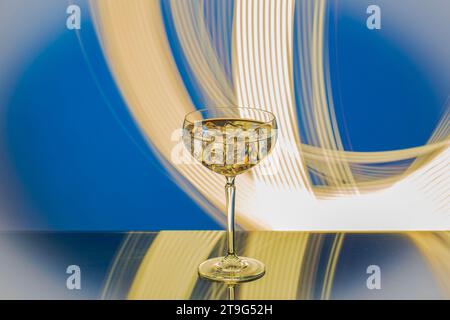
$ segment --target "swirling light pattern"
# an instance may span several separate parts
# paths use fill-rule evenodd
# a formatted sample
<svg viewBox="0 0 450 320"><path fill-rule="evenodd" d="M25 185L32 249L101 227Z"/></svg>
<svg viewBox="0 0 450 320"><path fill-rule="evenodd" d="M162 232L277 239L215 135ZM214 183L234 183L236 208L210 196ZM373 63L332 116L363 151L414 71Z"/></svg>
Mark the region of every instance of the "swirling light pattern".
<svg viewBox="0 0 450 320"><path fill-rule="evenodd" d="M449 154L449 105L426 145L404 149L369 152L360 152L344 149L333 99L328 52L328 28L327 1L268 1L244 0L213 2L209 1L154 1L136 0L131 3L123 1L94 1L92 7L103 48L119 87L132 113L154 150L182 188L207 211L221 220L225 202L222 193L223 179L198 165L178 163L173 155L179 151L173 132L180 128L185 113L204 106L233 106L262 108L275 113L280 126L278 147L267 163L267 167L279 165L277 174L267 175L263 166L239 177L237 200L238 221L241 226L252 229L299 230L403 230L430 229L445 230L450 227L448 170ZM250 234L246 240L246 254L267 262L279 277L247 285L240 292L240 298L260 298L259 292L273 292L273 297L330 299L337 264L345 235L341 233L334 236L326 256L326 266L322 273L321 288L317 294L318 263L326 236L305 234ZM192 282L195 277L170 278L180 267L194 273L198 264L212 254L219 254L223 249L218 237L206 232L196 235L188 242L170 242L162 232L148 251L129 292L129 298L154 298L175 297L166 281L177 281L176 298L206 296L210 298L219 297L225 292L223 287ZM417 245L443 282L444 289L448 291L447 260L449 241L443 235L407 233L408 237ZM186 258L181 266L163 253L177 249ZM277 263L288 258L294 268L287 270Z"/></svg>
<svg viewBox="0 0 450 320"><path fill-rule="evenodd" d="M208 212L221 220L224 206L222 191L223 179L199 166L174 161L180 149L174 132L180 128L184 114L198 107L234 105L267 109L275 113L279 122L279 145L267 163L278 161L279 171L268 176L262 167L240 177L237 203L238 221L245 228L334 230L427 229L445 230L450 227L448 170L449 150L448 108L426 145L406 149L372 152L358 152L344 149L334 108L327 47L328 35L327 1L262 1L244 0L216 2L204 1L154 1L136 0L131 3L124 1L93 1L91 5L104 51L118 85L134 117L154 150L181 187Z"/></svg>

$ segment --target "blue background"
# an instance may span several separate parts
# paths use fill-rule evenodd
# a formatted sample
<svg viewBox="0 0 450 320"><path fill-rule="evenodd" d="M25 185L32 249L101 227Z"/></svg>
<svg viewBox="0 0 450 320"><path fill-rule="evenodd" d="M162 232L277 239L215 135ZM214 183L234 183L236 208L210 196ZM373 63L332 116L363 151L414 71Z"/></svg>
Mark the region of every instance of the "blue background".
<svg viewBox="0 0 450 320"><path fill-rule="evenodd" d="M35 223L22 228L58 230L148 230L171 229L220 229L220 225L200 209L173 181L153 153L133 121L107 67L89 15L84 13L80 33L82 47L76 33L65 28L66 14L59 19L60 31L37 52L24 68L6 101L4 119L6 124L3 138L7 147L7 156L24 191L24 196L34 211L16 213L25 219L32 214ZM389 37L389 14L381 31L367 30L365 10L370 3L366 1L336 1L329 8L329 50L335 107L346 150L365 151L391 150L418 146L426 143L443 112L450 87L447 80L438 90L434 85L436 80L426 64L419 64L413 53ZM170 14L167 1L162 1L162 13L173 55L194 105L202 107L202 97L195 79L189 76L189 70L171 26ZM88 12L86 2L78 1L84 12ZM64 13L66 3L54 9ZM293 49L298 50L298 42Z"/></svg>

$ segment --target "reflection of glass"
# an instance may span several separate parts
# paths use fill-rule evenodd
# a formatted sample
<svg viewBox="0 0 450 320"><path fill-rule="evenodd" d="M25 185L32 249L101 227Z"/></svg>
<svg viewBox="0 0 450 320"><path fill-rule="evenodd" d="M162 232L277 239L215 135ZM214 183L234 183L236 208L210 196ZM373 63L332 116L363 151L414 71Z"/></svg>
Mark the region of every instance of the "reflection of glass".
<svg viewBox="0 0 450 320"><path fill-rule="evenodd" d="M210 280L229 282L234 283L248 281L261 277L265 271L264 264L255 259L237 256L234 245L234 218L235 196L235 177L257 165L272 150L276 140L276 133L277 125L275 116L271 113L263 110L251 108L233 108L215 108L198 110L187 114L184 120L183 129L183 140L186 147L194 158L199 161L207 168L226 177L225 191L226 195L227 221L227 253L225 257L212 258L202 263L199 267L199 275Z"/></svg>
<svg viewBox="0 0 450 320"><path fill-rule="evenodd" d="M227 287L228 293L228 300L235 300L235 285L230 285Z"/></svg>

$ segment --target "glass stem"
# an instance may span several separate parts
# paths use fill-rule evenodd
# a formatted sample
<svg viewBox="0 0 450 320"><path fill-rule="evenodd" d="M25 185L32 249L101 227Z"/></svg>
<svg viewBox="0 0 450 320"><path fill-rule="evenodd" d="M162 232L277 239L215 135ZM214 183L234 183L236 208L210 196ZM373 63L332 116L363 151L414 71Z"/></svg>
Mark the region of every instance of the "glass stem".
<svg viewBox="0 0 450 320"><path fill-rule="evenodd" d="M235 300L235 287L234 285L230 285L229 287L228 285L228 296L229 300Z"/></svg>
<svg viewBox="0 0 450 320"><path fill-rule="evenodd" d="M235 194L235 176L230 177L226 177L227 181L225 186L226 198L227 220L227 256L236 256L234 244L234 228Z"/></svg>

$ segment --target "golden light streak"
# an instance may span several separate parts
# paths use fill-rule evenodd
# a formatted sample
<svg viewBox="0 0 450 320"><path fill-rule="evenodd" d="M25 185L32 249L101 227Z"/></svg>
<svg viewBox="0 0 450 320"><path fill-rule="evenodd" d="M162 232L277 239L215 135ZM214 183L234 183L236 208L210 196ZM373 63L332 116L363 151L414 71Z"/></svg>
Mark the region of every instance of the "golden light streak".
<svg viewBox="0 0 450 320"><path fill-rule="evenodd" d="M147 252L133 281L128 297L128 299L183 299L190 295L196 283L197 268L200 263L207 259L209 254L219 240L222 234L217 232L207 231L199 232L160 232Z"/></svg>
<svg viewBox="0 0 450 320"><path fill-rule="evenodd" d="M425 258L432 270L445 295L450 298L450 279L449 275L450 265L450 232L433 232L435 233L427 232L416 232L414 233L408 233L408 236L420 251Z"/></svg>
<svg viewBox="0 0 450 320"><path fill-rule="evenodd" d="M328 262L327 267L325 273L325 278L322 291L321 299L326 300L330 299L331 295L334 276L336 272L336 268L338 261L344 238L345 235L342 233L340 233L335 236L330 254L328 258Z"/></svg>
<svg viewBox="0 0 450 320"><path fill-rule="evenodd" d="M287 233L267 232L249 233L243 255L253 257L262 261L266 264L266 275L261 280L246 284L240 291L239 296L240 299L296 299L301 272L300 266L304 260L309 234L305 233L285 232Z"/></svg>

